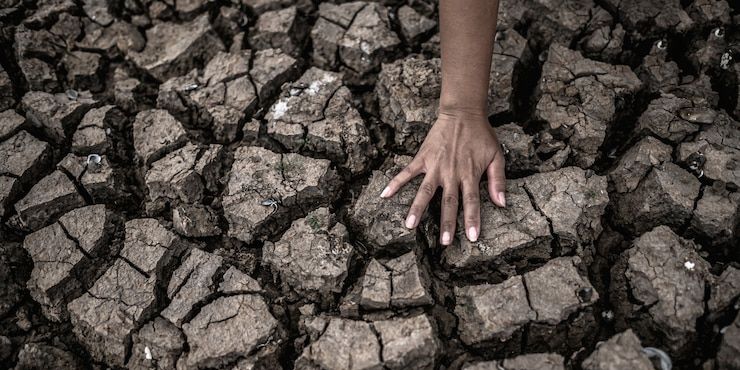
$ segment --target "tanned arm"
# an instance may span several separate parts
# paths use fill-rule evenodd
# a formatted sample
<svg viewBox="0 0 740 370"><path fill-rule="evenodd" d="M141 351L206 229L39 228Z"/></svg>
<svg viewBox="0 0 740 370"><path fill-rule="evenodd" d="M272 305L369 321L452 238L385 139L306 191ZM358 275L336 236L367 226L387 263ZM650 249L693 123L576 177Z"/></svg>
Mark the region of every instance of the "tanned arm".
<svg viewBox="0 0 740 370"><path fill-rule="evenodd" d="M489 197L498 206L505 207L505 158L493 129L488 122L487 107L489 80L498 9L498 0L441 0L439 8L442 63L442 85L437 119L427 135L413 161L391 181L380 196L385 198L393 196L403 185L420 174L425 175L405 221L405 227L415 228L438 187L443 187L442 207L440 225L440 243L448 246L452 241L455 231L459 199L462 199L466 234L469 240L476 241L480 233L480 199L479 184L484 172L487 176Z"/></svg>

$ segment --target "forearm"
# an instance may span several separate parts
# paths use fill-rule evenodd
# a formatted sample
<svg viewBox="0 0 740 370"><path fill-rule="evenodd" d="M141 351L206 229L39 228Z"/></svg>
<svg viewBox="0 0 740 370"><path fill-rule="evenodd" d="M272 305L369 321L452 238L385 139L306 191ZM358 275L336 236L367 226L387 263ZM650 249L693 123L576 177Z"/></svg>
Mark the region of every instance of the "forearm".
<svg viewBox="0 0 740 370"><path fill-rule="evenodd" d="M498 0L440 0L440 28L442 63L442 86L440 98L440 112L453 112L460 111L475 114L486 114L489 77L498 11Z"/></svg>

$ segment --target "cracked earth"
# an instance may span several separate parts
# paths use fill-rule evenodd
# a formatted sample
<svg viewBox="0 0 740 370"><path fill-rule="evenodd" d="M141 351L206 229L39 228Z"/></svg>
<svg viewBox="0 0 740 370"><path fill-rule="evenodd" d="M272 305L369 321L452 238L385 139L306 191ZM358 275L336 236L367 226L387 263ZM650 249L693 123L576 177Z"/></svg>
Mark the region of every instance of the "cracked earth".
<svg viewBox="0 0 740 370"><path fill-rule="evenodd" d="M402 225L421 179L416 179L388 201L378 197L387 182L411 160L435 119L441 80L437 2L430 0L337 1L289 0L30 0L0 0L0 368L31 369L484 369L665 369L660 356L668 356L674 369L740 369L740 93L740 6L724 0L502 0L490 74L489 115L506 155L508 208L496 208L482 190L480 239L472 244L460 230L449 248L438 244L439 199L435 198L416 230Z"/></svg>

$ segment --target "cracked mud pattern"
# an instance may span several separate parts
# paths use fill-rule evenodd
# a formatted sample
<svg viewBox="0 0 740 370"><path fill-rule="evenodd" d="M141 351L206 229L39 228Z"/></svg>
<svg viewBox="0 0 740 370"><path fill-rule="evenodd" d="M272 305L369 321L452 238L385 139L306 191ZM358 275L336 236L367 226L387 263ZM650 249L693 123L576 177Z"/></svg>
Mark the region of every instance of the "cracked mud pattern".
<svg viewBox="0 0 740 370"><path fill-rule="evenodd" d="M461 369L470 370L661 369L653 347L669 356L675 369L740 369L740 6L727 0L502 0L490 75L489 113L506 157L508 207L499 209L490 201L482 183L481 232L478 242L469 242L460 229L449 248L438 244L439 199L435 199L415 231L402 226L420 179L415 179L390 200L378 198L386 183L409 162L436 118L441 67L437 1L427 0L333 1L293 0L143 0L120 2L97 0L0 0L0 369Z"/></svg>

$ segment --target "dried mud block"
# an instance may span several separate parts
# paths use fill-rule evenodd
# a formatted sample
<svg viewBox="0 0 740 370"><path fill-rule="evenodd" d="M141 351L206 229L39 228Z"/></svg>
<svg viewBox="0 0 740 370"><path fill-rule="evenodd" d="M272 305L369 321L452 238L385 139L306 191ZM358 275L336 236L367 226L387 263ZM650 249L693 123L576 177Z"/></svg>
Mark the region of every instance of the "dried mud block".
<svg viewBox="0 0 740 370"><path fill-rule="evenodd" d="M398 21L400 25L400 32L408 44L417 44L420 40L437 26L437 22L418 13L411 7L407 5L403 5L398 9L397 14Z"/></svg>
<svg viewBox="0 0 740 370"><path fill-rule="evenodd" d="M596 325L592 310L592 305L599 300L599 296L585 274L581 259L577 257L559 257L550 261L543 266L523 275L523 280L526 287L530 306L536 313L536 320L530 325L527 336L527 342L531 345L533 350L551 350L578 349L583 341L594 336L593 330Z"/></svg>
<svg viewBox="0 0 740 370"><path fill-rule="evenodd" d="M533 201L535 206L548 220L561 248L567 248L594 242L602 232L601 218L609 201L609 196L607 192L607 180L605 176L595 175L577 167L567 167L556 171L532 175L521 180L522 185Z"/></svg>
<svg viewBox="0 0 740 370"><path fill-rule="evenodd" d="M95 155L83 156L78 156L70 153L61 161L57 164L57 168L65 172L66 175L72 177L75 185L84 189L83 192L90 196L93 202L109 202L124 199L127 193L124 185L124 181L120 172L112 166L107 156L99 156Z"/></svg>
<svg viewBox="0 0 740 370"><path fill-rule="evenodd" d="M219 144L213 144L203 148L189 142L182 148L172 152L152 164L145 177L145 181L151 201L167 201L174 202L178 200L187 203L196 203L201 201L206 190L213 191L217 190L217 183L221 168L223 147Z"/></svg>
<svg viewBox="0 0 740 370"><path fill-rule="evenodd" d="M224 50L224 46L212 28L207 15L203 14L190 22L179 24L171 22L162 22L147 30L146 35L147 42L145 47L141 52L133 51L128 51L128 58L136 65L147 72L160 81L164 81L173 77L182 75L196 67L201 63L207 62L219 51Z"/></svg>
<svg viewBox="0 0 740 370"><path fill-rule="evenodd" d="M694 209L690 223L691 229L695 234L705 236L709 245L729 245L736 239L737 235L738 226L740 222L740 193L728 191L722 187L716 185L720 184L716 182L714 186L705 188Z"/></svg>
<svg viewBox="0 0 740 370"><path fill-rule="evenodd" d="M26 113L26 117L31 124L41 129L49 138L58 143L66 141L72 134L83 115L90 109L99 104L94 100L89 92L77 92L72 90L65 93L51 94L38 91L32 91L25 94L22 99L22 107Z"/></svg>
<svg viewBox="0 0 740 370"><path fill-rule="evenodd" d="M464 227L458 226L455 239L452 246L444 248L442 252L443 263L456 272L469 271L473 274L480 274L481 265L487 265L486 270L501 271L511 276L516 268L526 267L527 262L534 259L546 260L550 257L552 237L547 219L531 201L521 181L508 181L506 190L507 208L501 208L493 204L484 185L481 189L481 234L476 242L470 242L465 235ZM457 221L459 225L464 225L463 215L460 213Z"/></svg>
<svg viewBox="0 0 740 370"><path fill-rule="evenodd" d="M21 74L30 90L43 91L51 92L59 88L60 84L53 66L49 64L57 60L64 50L64 40L45 29L37 30L32 30L24 26L20 26L15 29L14 40L15 55Z"/></svg>
<svg viewBox="0 0 740 370"><path fill-rule="evenodd" d="M92 109L85 114L72 137L72 150L77 153L86 154L105 154L118 146L111 136L111 130L116 129L123 128L126 119L122 112L113 105L106 105L102 107Z"/></svg>
<svg viewBox="0 0 740 370"><path fill-rule="evenodd" d="M26 343L19 351L15 369L36 369L40 366L52 369L68 369L83 368L83 361L72 353L68 351L49 345L38 343Z"/></svg>
<svg viewBox="0 0 740 370"><path fill-rule="evenodd" d="M299 69L299 61L284 52L277 49L266 49L255 52L250 75L257 91L259 98L263 101L269 100L278 92L284 83L297 77Z"/></svg>
<svg viewBox="0 0 740 370"><path fill-rule="evenodd" d="M8 109L0 112L0 140L5 140L14 135L19 131L25 122L25 118L17 113L13 109ZM0 89L2 89L1 85Z"/></svg>
<svg viewBox="0 0 740 370"><path fill-rule="evenodd" d="M149 91L148 86L137 79L130 76L123 70L119 68L114 71L114 74L112 91L114 103L123 110L127 112L139 112L145 110Z"/></svg>
<svg viewBox="0 0 740 370"><path fill-rule="evenodd" d="M709 110L691 112L696 116L703 118L700 123L706 123L695 137L693 141L680 143L677 149L677 156L680 161L686 164L697 176L705 176L709 179L731 184L736 188L740 185L740 123L729 117L726 113Z"/></svg>
<svg viewBox="0 0 740 370"><path fill-rule="evenodd" d="M320 205L330 203L337 195L335 191L340 182L336 173L327 160L309 158L293 153L280 154L258 147L239 147L234 153L234 160L223 197L224 214L230 225L229 235L245 242L251 242L255 237L263 235L271 228L280 227L275 221L295 213L304 214L305 210Z"/></svg>
<svg viewBox="0 0 740 370"><path fill-rule="evenodd" d="M627 30L633 33L636 39L643 39L653 37L659 37L666 33L675 33L682 34L694 27L694 23L687 13L683 9L679 0L659 0L648 3L638 0L607 0L603 4L608 10L617 15Z"/></svg>
<svg viewBox="0 0 740 370"><path fill-rule="evenodd" d="M380 199L381 192L392 178L411 162L412 157L402 156L393 156L384 163L381 170L374 171L368 185L364 187L349 214L349 219L354 230L358 231L358 236L370 245L366 246L374 252L385 250L400 252L404 250L409 250L417 244L417 233L421 232L418 228L408 229L404 226L404 221L421 181L420 177L412 180L390 199ZM422 216L421 225L427 218L426 213Z"/></svg>
<svg viewBox="0 0 740 370"><path fill-rule="evenodd" d="M557 44L552 44L547 52L548 57L543 67L542 75L537 88L539 96L533 118L546 122L546 128L553 136L566 142L572 150L570 156L574 164L584 168L593 165L599 154L599 150L606 136L607 129L619 115L622 105L641 89L641 82L627 65L613 65L595 61L585 58L579 53ZM581 99L582 95L592 97L588 99Z"/></svg>
<svg viewBox="0 0 740 370"><path fill-rule="evenodd" d="M370 163L368 157L374 157L376 153L363 119L354 107L352 94L348 88L343 85L340 74L321 70L317 68L310 68L297 82L283 85L283 93L279 100L271 107L265 117L267 121L267 133L290 150L329 159L339 165L348 169L354 174L362 173Z"/></svg>
<svg viewBox="0 0 740 370"><path fill-rule="evenodd" d="M487 342L494 344L507 341L513 337L517 342L521 340L521 333L523 326L536 319L537 313L530 307L524 282L521 276L514 276L499 284L494 285L488 284L455 288L456 302L455 313L459 319L458 325L461 340L467 345L478 346L485 346Z"/></svg>
<svg viewBox="0 0 740 370"><path fill-rule="evenodd" d="M502 145L502 149L506 159L506 173L510 175L536 171L541 163L540 159L537 155L535 147L535 137L527 134L519 124L515 123L508 123L495 128L495 132L498 140Z"/></svg>
<svg viewBox="0 0 740 370"><path fill-rule="evenodd" d="M179 119L199 127L213 127L217 136L221 135L218 125L223 125L224 118L228 119L232 117L236 120L234 130L243 118L252 114L257 108L257 101L270 99L279 89L282 84L295 77L298 71L298 60L276 49L265 49L252 54L248 49L232 53L218 52L202 71L192 70L186 75L169 79L160 86L157 101L158 107L166 109Z"/></svg>
<svg viewBox="0 0 740 370"><path fill-rule="evenodd" d="M218 292L225 294L244 293L262 293L263 291L259 283L255 279L233 267L229 267L223 275L222 280L218 288Z"/></svg>
<svg viewBox="0 0 740 370"><path fill-rule="evenodd" d="M623 51L625 31L621 24L615 22L611 14L601 7L596 7L591 10L591 17L584 31L585 34L579 42L579 46L586 57L598 59L604 61L612 61L618 58Z"/></svg>
<svg viewBox="0 0 740 370"><path fill-rule="evenodd" d="M39 91L52 92L59 89L60 85L55 70L48 64L36 58L27 58L19 61L18 63L24 78L29 88L35 91Z"/></svg>
<svg viewBox="0 0 740 370"><path fill-rule="evenodd" d="M69 303L68 308L73 330L79 340L88 350L92 357L99 361L103 361L112 365L123 366L131 338L131 334L137 327L151 312L155 308L156 298L155 294L157 282L155 276L147 277L122 259L117 259L114 265L83 295Z"/></svg>
<svg viewBox="0 0 740 370"><path fill-rule="evenodd" d="M104 0L85 0L82 6L84 13L93 21L103 26L107 26L112 23L115 19L111 13L107 4Z"/></svg>
<svg viewBox="0 0 740 370"><path fill-rule="evenodd" d="M516 31L511 29L499 32L497 32L494 45L494 50L492 58L492 66L489 75L488 108L488 114L492 115L506 113L512 113L514 110L513 103L514 88L518 77L517 70L517 66L528 62L531 57L531 53L527 45L527 40Z"/></svg>
<svg viewBox="0 0 740 370"><path fill-rule="evenodd" d="M719 313L729 308L740 294L740 270L729 265L725 270L712 284L710 297L707 304L707 307L710 313L714 314Z"/></svg>
<svg viewBox="0 0 740 370"><path fill-rule="evenodd" d="M393 56L401 41L391 27L387 10L381 3L355 1L339 5L328 3L323 3L319 5L318 19L311 30L311 36L313 48L312 61L318 68L333 69L341 68L345 73L345 78L351 81L360 82L369 73L377 69L381 63Z"/></svg>
<svg viewBox="0 0 740 370"><path fill-rule="evenodd" d="M293 289L309 299L327 302L332 302L335 295L341 293L347 276L354 250L349 241L349 233L343 224L336 222L334 215L330 213L329 208L322 207L311 212L304 218L294 221L291 226L282 236L280 240L274 243L266 242L263 248L263 261L271 267L272 271L278 274L286 290Z"/></svg>
<svg viewBox="0 0 740 370"><path fill-rule="evenodd" d="M638 233L647 231L659 225L666 225L676 228L681 228L691 215L694 208L695 199L699 196L700 184L697 178L685 170L670 162L665 162L660 166L651 168L632 192L620 195L615 200L615 221L620 225Z"/></svg>
<svg viewBox="0 0 740 370"><path fill-rule="evenodd" d="M466 370L552 370L565 370L564 359L561 355L553 353L535 353L531 354L525 354L511 358L507 358L503 360L489 361L467 364L461 369Z"/></svg>
<svg viewBox="0 0 740 370"><path fill-rule="evenodd" d="M197 204L181 204L172 210L172 218L173 226L176 232L184 236L191 237L204 237L221 235L222 231L219 225L218 215L209 207Z"/></svg>
<svg viewBox="0 0 740 370"><path fill-rule="evenodd" d="M723 328L724 331L717 355L716 361L719 370L728 370L740 368L740 313L734 320L729 326Z"/></svg>
<svg viewBox="0 0 740 370"><path fill-rule="evenodd" d="M102 79L103 64L104 62L99 54L80 51L74 51L64 55L61 61L67 74L67 81L70 86L78 90L89 90L95 92L99 92L103 90L104 86Z"/></svg>
<svg viewBox="0 0 740 370"><path fill-rule="evenodd" d="M133 124L133 143L137 156L141 159L144 164L149 164L161 158L168 152L183 144L187 141L187 134L182 124L174 117L166 111L161 109L154 109L143 111L137 114Z"/></svg>
<svg viewBox="0 0 740 370"><path fill-rule="evenodd" d="M23 225L32 230L36 230L47 225L63 214L71 210L86 205L85 201L78 191L75 185L66 174L59 170L57 170L42 179L32 187L26 195L14 205Z"/></svg>
<svg viewBox="0 0 740 370"><path fill-rule="evenodd" d="M383 65L376 87L381 120L395 129L395 143L406 150L411 151L417 150L436 118L439 94L441 87L441 60L437 58L427 60L415 57L410 57Z"/></svg>
<svg viewBox="0 0 740 370"><path fill-rule="evenodd" d="M586 370L630 369L641 370L654 370L652 362L642 350L641 342L630 328L625 331L615 335L606 341L597 346L595 350L584 361L581 366Z"/></svg>
<svg viewBox="0 0 740 370"><path fill-rule="evenodd" d="M534 0L524 2L526 8L525 17L531 23L528 33L538 45L546 47L551 43L569 44L578 37L580 33L585 33L588 24L592 19L595 3L591 0Z"/></svg>
<svg viewBox="0 0 740 370"><path fill-rule="evenodd" d="M628 149L608 175L608 179L618 193L628 193L634 191L649 172L654 168L671 161L672 157L673 148L657 139L651 136L647 136Z"/></svg>
<svg viewBox="0 0 740 370"><path fill-rule="evenodd" d="M132 338L133 344L130 357L125 366L130 369L142 370L155 368L162 369L174 369L179 358L185 348L185 338L183 333L170 322L160 317L156 317L155 319L146 323Z"/></svg>
<svg viewBox="0 0 740 370"><path fill-rule="evenodd" d="M113 213L103 205L95 205L74 210L62 216L58 222L30 234L24 239L23 247L30 255L34 263L30 278L27 285L32 298L40 304L43 314L50 320L58 322L69 319L66 308L67 303L81 294L83 289L93 283L97 259L107 254L115 253L115 250L108 250L108 241L114 229Z"/></svg>
<svg viewBox="0 0 740 370"><path fill-rule="evenodd" d="M680 81L680 70L678 64L674 61L667 60L668 54L668 42L664 40L659 40L654 44L649 53L644 58L641 65L637 68L636 72L640 78L645 84L646 88L650 93L665 92L678 85Z"/></svg>
<svg viewBox="0 0 740 370"><path fill-rule="evenodd" d="M310 1L304 0L240 0L240 3L246 6L250 9L256 14L262 14L268 11L280 9L288 7L292 5L296 5L301 9L311 6Z"/></svg>
<svg viewBox="0 0 740 370"><path fill-rule="evenodd" d="M190 322L183 325L183 330L186 336L190 351L178 361L178 368L194 369L215 367L232 362L237 359L252 356L258 349L274 340L279 340L279 323L272 315L264 299L260 295L246 294L219 298L204 307L200 311Z"/></svg>
<svg viewBox="0 0 740 370"><path fill-rule="evenodd" d="M7 72L3 67L0 67L0 111L12 108L16 105L16 100L13 93L13 84Z"/></svg>
<svg viewBox="0 0 740 370"><path fill-rule="evenodd" d="M397 308L406 308L430 305L435 303L429 291L431 283L428 271L421 265L414 252L409 252L399 257L381 261L373 258L368 265L362 279L359 303L362 308L367 310Z"/></svg>
<svg viewBox="0 0 740 370"><path fill-rule="evenodd" d="M425 314L410 317L371 322L349 320L340 318L327 318L320 320L323 328L317 333L318 338L305 348L295 364L295 369L383 369L431 369L435 367L441 346L431 322Z"/></svg>
<svg viewBox="0 0 740 370"><path fill-rule="evenodd" d="M699 25L706 26L713 24L718 24L727 25L731 23L731 8L727 1L722 0L718 1L712 0L698 0L691 3L686 9L686 10L693 21Z"/></svg>
<svg viewBox="0 0 740 370"><path fill-rule="evenodd" d="M181 265L174 271L167 288L167 296L171 303L159 314L180 328L187 320L194 311L195 305L204 300L214 293L223 263L223 259L219 256L194 248Z"/></svg>
<svg viewBox="0 0 740 370"><path fill-rule="evenodd" d="M697 116L695 112L703 111L702 106L696 106L692 100L686 98L678 97L672 94L663 94L658 98L653 100L639 118L636 130L639 134L646 135L650 134L677 144L698 131L702 123L713 123L711 122L702 122L702 116Z"/></svg>
<svg viewBox="0 0 740 370"><path fill-rule="evenodd" d="M635 240L632 247L623 253L612 269L611 298L615 308L617 329L623 329L629 324L647 344L665 346L674 356L681 357L685 355L684 350L696 340L697 319L704 314L704 298L707 281L712 278L709 272L710 265L696 253L694 243L678 236L666 226L658 226Z"/></svg>
<svg viewBox="0 0 740 370"><path fill-rule="evenodd" d="M376 321L372 324L378 335L379 342L382 347L383 367L389 369L406 369L421 370L434 369L441 350L442 346L429 319L426 315L418 315L413 317Z"/></svg>
<svg viewBox="0 0 740 370"><path fill-rule="evenodd" d="M112 59L118 58L123 54L142 51L146 45L146 40L135 25L120 19L116 19L109 26L101 26L95 23L88 23L85 27L85 35L81 40L77 42L77 46L82 49L103 53L107 58Z"/></svg>
<svg viewBox="0 0 740 370"><path fill-rule="evenodd" d="M142 272L152 277L160 276L173 259L180 255L183 251L189 248L189 244L167 228L159 220L148 218L129 220L125 225L125 231L126 235L123 248L120 253L120 257L130 264L136 267L138 271Z"/></svg>
<svg viewBox="0 0 740 370"><path fill-rule="evenodd" d="M378 338L372 328L370 323L336 318L331 318L326 328L318 339L305 348L295 363L295 369L324 369L328 370L351 369L382 369L381 355L382 347L378 342Z"/></svg>
<svg viewBox="0 0 740 370"><path fill-rule="evenodd" d="M411 153L416 151L436 119L439 94L441 87L441 62L440 58L426 59L412 56L389 63L383 64L375 89L379 104L381 121L395 129L395 143L404 151ZM526 40L514 30L507 30L499 33L495 43L491 71L489 76L488 115L513 113L513 90L517 75L517 67L528 58L529 52Z"/></svg>
<svg viewBox="0 0 740 370"><path fill-rule="evenodd" d="M296 6L291 6L283 9L264 12L259 17L255 25L250 32L249 37L251 46L257 49L279 49L288 54L295 55L299 55L307 35L308 31L308 24L304 18L298 10Z"/></svg>
<svg viewBox="0 0 740 370"><path fill-rule="evenodd" d="M182 251L189 246L155 219L136 219L126 222L124 245L115 263L94 284L85 294L69 303L68 308L74 332L79 340L86 346L93 358L117 366L124 366L131 343L131 335L146 320L151 316L157 305L157 292L167 269Z"/></svg>
<svg viewBox="0 0 740 370"><path fill-rule="evenodd" d="M4 213L7 210L23 188L31 185L31 183L41 175L51 156L51 148L48 143L38 140L30 134L25 131L20 131L0 144L0 176L3 180L3 196L0 203L0 213Z"/></svg>
<svg viewBox="0 0 740 370"><path fill-rule="evenodd" d="M455 292L457 304L454 311L460 321L460 337L465 344L477 347L489 347L512 346L517 349L523 335L524 327L529 326L526 342L542 348L559 349L564 345L577 342L590 334L582 326L593 320L590 306L598 300L598 295L588 280L579 273L580 257L560 257L552 260L543 266L521 276L516 275L499 284L486 284L456 288ZM567 333L552 335L559 330Z"/></svg>

